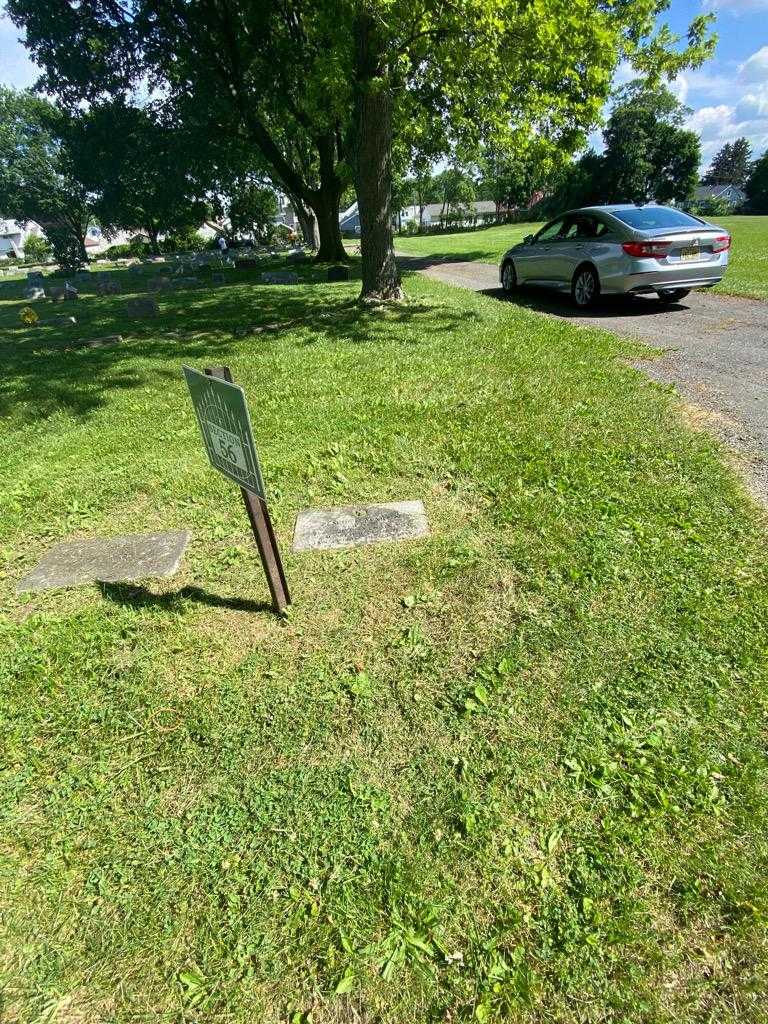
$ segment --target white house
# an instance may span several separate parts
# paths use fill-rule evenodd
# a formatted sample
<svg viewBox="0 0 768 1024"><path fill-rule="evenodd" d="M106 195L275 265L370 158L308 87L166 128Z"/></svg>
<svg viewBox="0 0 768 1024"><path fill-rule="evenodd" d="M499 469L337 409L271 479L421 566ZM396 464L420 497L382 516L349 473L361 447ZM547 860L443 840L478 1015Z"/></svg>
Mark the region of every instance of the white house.
<svg viewBox="0 0 768 1024"><path fill-rule="evenodd" d="M0 220L0 258L6 259L10 256L23 256L24 242L28 237L41 234L41 230L37 224L31 222L23 226L13 219Z"/></svg>
<svg viewBox="0 0 768 1024"><path fill-rule="evenodd" d="M700 201L714 200L724 202L734 207L742 206L747 201L747 196L744 190L740 186L733 184L722 184L718 185L701 185L697 186L694 192L694 196L695 200Z"/></svg>

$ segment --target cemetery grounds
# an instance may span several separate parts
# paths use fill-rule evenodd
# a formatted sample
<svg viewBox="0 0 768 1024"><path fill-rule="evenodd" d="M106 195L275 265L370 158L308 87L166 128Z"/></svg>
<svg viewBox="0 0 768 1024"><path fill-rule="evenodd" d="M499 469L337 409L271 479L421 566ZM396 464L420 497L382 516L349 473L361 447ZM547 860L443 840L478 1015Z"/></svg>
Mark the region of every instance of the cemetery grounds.
<svg viewBox="0 0 768 1024"><path fill-rule="evenodd" d="M22 282L4 281L0 303L2 506L1 510L0 729L4 749L0 801L0 1019L61 1024L498 1021L755 1022L764 1020L766 996L766 628L768 621L765 522L712 437L687 427L676 396L628 366L628 358L654 358L643 346L411 275L403 305L363 310L356 304L359 282L324 284L321 270L302 267L297 287L261 285L255 272L228 270L224 285L159 293L159 316L131 320L125 304L147 284L121 269L122 293L33 306L43 320L71 313L78 323L21 324ZM226 363L245 389L294 604L284 618L274 616L238 491L206 462L181 369ZM177 576L17 595L14 585L55 541L188 527L194 538ZM424 500L432 533L422 540L337 551L291 552L291 527L300 508L402 499ZM122 344L82 349L77 342L116 334Z"/></svg>

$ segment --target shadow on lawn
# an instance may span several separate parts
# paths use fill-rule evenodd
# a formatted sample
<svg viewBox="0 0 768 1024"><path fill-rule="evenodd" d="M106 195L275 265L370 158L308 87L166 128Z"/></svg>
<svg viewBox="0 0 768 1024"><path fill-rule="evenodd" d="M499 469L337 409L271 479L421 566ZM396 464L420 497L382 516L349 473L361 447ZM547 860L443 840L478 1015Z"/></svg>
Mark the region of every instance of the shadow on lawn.
<svg viewBox="0 0 768 1024"><path fill-rule="evenodd" d="M393 340L391 326L413 323L423 335L449 331L476 314L448 307L408 302L381 310L361 307L349 293L349 285L327 285L323 268L305 265L294 269L306 280L298 286L261 285L259 271L229 271L227 283L213 287L203 281L199 287L156 294L161 314L149 320L129 320L125 310L129 298L146 294L146 285L125 269L110 272L124 286L121 295L100 297L88 293L78 302L35 304L35 309L45 322L34 328L21 327L18 317L24 299L10 300L6 289L0 307L0 328L6 328L0 344L0 361L4 369L0 400L0 415L16 414L29 420L40 420L63 410L84 418L103 405L110 391L143 387L160 376L176 379L176 370L183 361L204 361L209 364L226 363L231 352L241 354L243 345L265 346L286 330L310 331L296 344L310 344L319 339L354 344L375 343L385 340L406 344L415 342L406 332ZM120 333L125 343L103 348L78 348L78 342ZM59 316L77 316L75 325L55 322ZM142 360L157 361L157 367L136 365ZM161 366L172 360L175 368Z"/></svg>
<svg viewBox="0 0 768 1024"><path fill-rule="evenodd" d="M239 598L228 597L210 593L197 586L186 586L177 591L161 594L154 594L143 586L124 583L111 583L101 582L99 587L104 597L119 605L129 605L134 608L149 607L173 612L182 611L185 605L190 602L215 607L222 607L230 610L252 612L274 612L270 602L262 602Z"/></svg>
<svg viewBox="0 0 768 1024"><path fill-rule="evenodd" d="M600 296L595 305L585 310L576 308L567 294L536 287L521 287L510 293L505 293L500 287L483 289L478 293L521 307L569 319L586 319L591 321L615 318L661 316L685 312L690 308L684 301L663 303L655 296L641 295L612 295Z"/></svg>

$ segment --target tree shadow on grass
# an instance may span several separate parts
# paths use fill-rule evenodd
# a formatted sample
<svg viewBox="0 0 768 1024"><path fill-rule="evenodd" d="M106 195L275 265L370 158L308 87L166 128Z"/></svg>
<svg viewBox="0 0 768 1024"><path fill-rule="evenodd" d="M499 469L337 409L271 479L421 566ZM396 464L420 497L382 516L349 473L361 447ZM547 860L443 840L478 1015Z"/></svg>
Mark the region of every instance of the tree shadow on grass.
<svg viewBox="0 0 768 1024"><path fill-rule="evenodd" d="M117 604L137 608L155 608L173 613L183 611L188 604L198 604L254 613L273 612L272 605L268 602L219 595L208 592L197 586L186 586L176 591L156 595L143 586L134 584L100 582L99 587L103 596Z"/></svg>
<svg viewBox="0 0 768 1024"><path fill-rule="evenodd" d="M43 303L34 306L45 323L31 328L21 326L17 315L25 301L0 302L0 327L9 327L0 338L0 362L4 368L0 392L0 415L33 422L63 411L85 418L100 408L114 391L145 387L159 376L177 377L167 364L179 367L183 361L227 362L230 355L242 356L243 344L262 344L289 330L301 330L300 345L323 339L350 344L418 344L418 336L445 333L478 315L469 310L425 302L407 302L378 309L363 307L356 300L355 273L358 267L353 264L352 295L348 283L325 284L323 269L310 264L293 268L306 280L297 286L260 284L260 271L228 271L226 284L212 287L210 283L179 291L153 293L159 303L160 315L143 321L129 318L126 308L128 299L146 295L146 281L123 268L110 273L124 285L120 296L85 295L80 300L59 305ZM121 334L124 342L100 348L81 347L80 342ZM75 315L76 325L56 321L61 315ZM413 332L391 329L413 324Z"/></svg>

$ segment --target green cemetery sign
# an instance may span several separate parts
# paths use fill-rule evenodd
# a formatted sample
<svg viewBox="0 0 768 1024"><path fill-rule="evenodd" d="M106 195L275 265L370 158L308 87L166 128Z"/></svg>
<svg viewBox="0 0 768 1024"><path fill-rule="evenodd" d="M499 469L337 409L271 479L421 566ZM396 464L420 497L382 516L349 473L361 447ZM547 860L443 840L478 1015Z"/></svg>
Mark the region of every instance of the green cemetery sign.
<svg viewBox="0 0 768 1024"><path fill-rule="evenodd" d="M217 377L204 374L184 365L183 369L210 462L216 469L243 488L265 499L265 489L258 458L253 439L250 419L243 389L239 386Z"/></svg>

